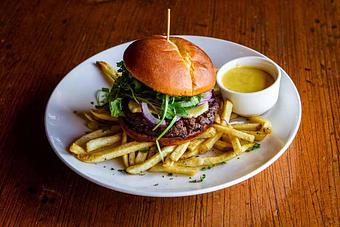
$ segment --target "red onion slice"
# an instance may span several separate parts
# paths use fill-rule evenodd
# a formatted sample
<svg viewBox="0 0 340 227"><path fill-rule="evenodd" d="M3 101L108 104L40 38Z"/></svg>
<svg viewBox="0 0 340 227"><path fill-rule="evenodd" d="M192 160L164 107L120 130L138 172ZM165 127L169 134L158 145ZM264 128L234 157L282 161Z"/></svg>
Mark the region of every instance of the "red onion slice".
<svg viewBox="0 0 340 227"><path fill-rule="evenodd" d="M212 93L213 92L209 91L207 92L206 92L202 94L202 98L199 104L197 105L201 105L208 101L212 98Z"/></svg>
<svg viewBox="0 0 340 227"><path fill-rule="evenodd" d="M141 105L142 113L145 118L151 123L156 125L156 123L157 125L160 121L161 120L153 116L151 112L148 107L147 103L142 102ZM161 126L166 126L166 122L164 120L161 124Z"/></svg>

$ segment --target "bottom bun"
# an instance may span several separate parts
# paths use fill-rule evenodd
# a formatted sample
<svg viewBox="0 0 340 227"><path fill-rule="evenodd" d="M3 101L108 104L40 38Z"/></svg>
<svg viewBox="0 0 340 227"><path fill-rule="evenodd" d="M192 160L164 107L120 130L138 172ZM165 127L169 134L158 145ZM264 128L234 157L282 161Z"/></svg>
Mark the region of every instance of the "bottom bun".
<svg viewBox="0 0 340 227"><path fill-rule="evenodd" d="M185 142L193 140L194 138L198 136L206 130L207 126L203 128L205 129L203 130L198 132L188 137L182 138L183 137L178 137L166 138L164 137L159 140L159 143L164 146L175 145L177 145L185 143ZM137 141L142 142L154 142L156 139L156 137L151 136L144 134L142 134L128 128L128 127L124 122L122 119L121 121L119 121L122 128L126 133L127 135Z"/></svg>

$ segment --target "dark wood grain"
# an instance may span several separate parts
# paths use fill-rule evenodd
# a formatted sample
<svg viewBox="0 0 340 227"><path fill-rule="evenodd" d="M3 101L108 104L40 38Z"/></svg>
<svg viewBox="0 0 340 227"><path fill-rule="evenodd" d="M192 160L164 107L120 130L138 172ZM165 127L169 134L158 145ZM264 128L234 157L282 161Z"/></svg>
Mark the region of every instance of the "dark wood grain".
<svg viewBox="0 0 340 227"><path fill-rule="evenodd" d="M340 129L340 2L335 0L295 1L284 0L249 1L139 0L116 0L99 3L83 0L66 0L62 1L48 0L1 0L0 5L0 211L0 226L29 226L34 225L55 226L72 225L161 226L340 226L340 165L339 161ZM108 190L87 181L70 170L56 157L45 138L43 120L45 105L53 89L68 71L93 54L120 43L153 34L165 33L165 16L167 6L172 8L172 33L211 36L241 43L265 54L281 65L291 76L301 95L303 108L302 122L298 135L286 153L269 168L252 178L235 186L209 194L179 198L151 198L132 196Z"/></svg>

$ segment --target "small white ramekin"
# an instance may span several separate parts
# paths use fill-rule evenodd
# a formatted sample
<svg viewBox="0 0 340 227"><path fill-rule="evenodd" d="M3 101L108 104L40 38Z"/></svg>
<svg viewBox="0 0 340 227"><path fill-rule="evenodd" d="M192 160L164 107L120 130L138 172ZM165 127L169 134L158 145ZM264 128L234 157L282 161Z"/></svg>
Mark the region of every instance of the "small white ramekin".
<svg viewBox="0 0 340 227"><path fill-rule="evenodd" d="M249 116L260 115L264 113L274 106L278 99L280 84L281 72L278 66L272 61L268 59L262 57L252 56L247 57L243 57L232 60L223 65L217 72L217 83L221 90L222 95L224 99L230 100L233 104L233 112L234 112L242 116ZM222 77L225 73L231 69L240 66L249 66L257 68L265 71L272 75L275 80L273 84L267 88L258 92L244 93L233 91L224 87L222 81Z"/></svg>

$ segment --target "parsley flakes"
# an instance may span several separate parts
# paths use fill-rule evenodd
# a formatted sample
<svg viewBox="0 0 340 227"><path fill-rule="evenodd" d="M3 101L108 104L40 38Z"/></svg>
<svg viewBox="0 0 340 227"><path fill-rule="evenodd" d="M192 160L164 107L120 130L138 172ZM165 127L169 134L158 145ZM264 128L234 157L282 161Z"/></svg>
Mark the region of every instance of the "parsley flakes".
<svg viewBox="0 0 340 227"><path fill-rule="evenodd" d="M259 143L255 143L255 145L244 152L249 152L256 149L260 148L260 144Z"/></svg>
<svg viewBox="0 0 340 227"><path fill-rule="evenodd" d="M206 177L206 176L204 173L201 177L200 175L200 179L197 179L189 181L189 183L199 183L203 182Z"/></svg>

